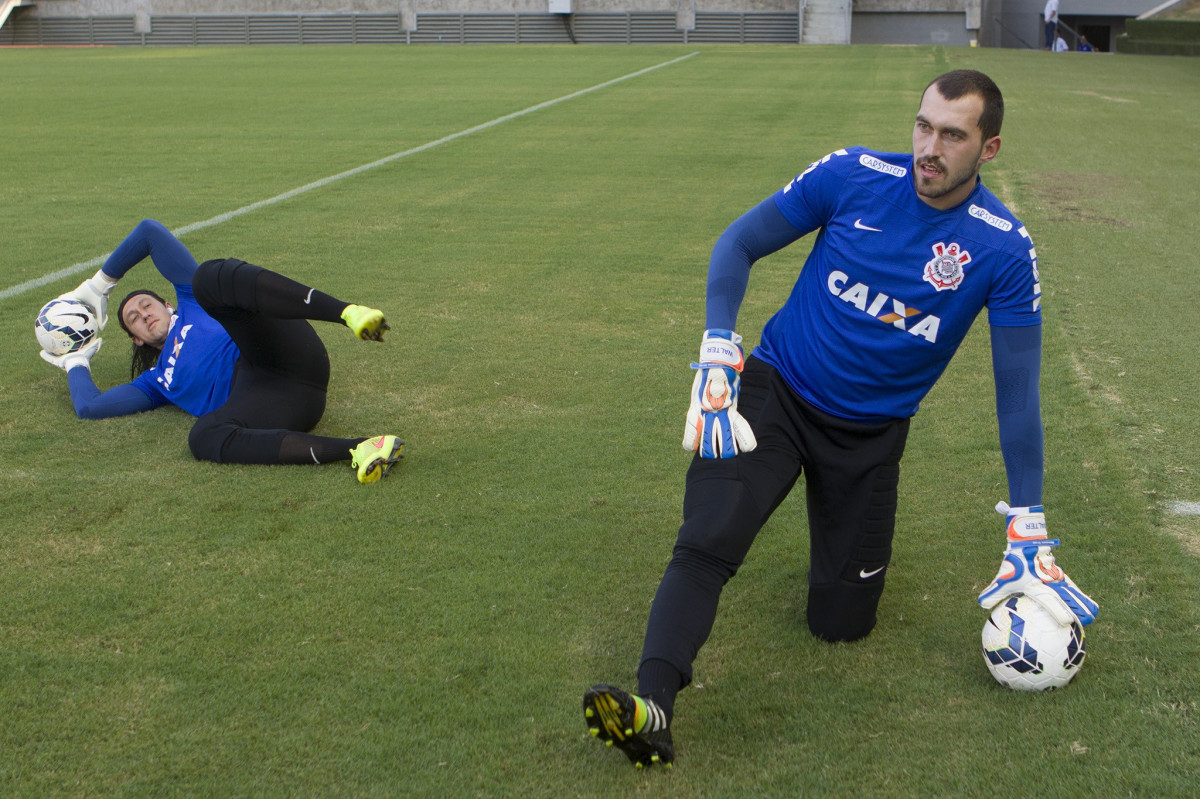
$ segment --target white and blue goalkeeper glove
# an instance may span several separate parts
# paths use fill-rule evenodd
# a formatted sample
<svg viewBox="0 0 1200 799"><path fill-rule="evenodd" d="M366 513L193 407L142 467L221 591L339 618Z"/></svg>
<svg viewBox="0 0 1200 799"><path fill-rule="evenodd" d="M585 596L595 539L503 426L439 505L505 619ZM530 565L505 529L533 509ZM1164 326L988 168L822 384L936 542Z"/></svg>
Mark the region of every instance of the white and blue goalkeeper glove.
<svg viewBox="0 0 1200 799"><path fill-rule="evenodd" d="M61 355L53 355L43 350L39 351L40 356L48 363L68 372L75 367L86 367L90 372L90 361L99 350L102 344L102 338L96 338L79 350Z"/></svg>
<svg viewBox="0 0 1200 799"><path fill-rule="evenodd" d="M697 452L703 458L730 458L741 452L753 450L757 443L751 427L737 409L740 375L744 365L741 336L729 330L712 329L705 331L700 350L699 363L692 364L692 368L697 370L692 387L691 398L682 444L684 449Z"/></svg>
<svg viewBox="0 0 1200 799"><path fill-rule="evenodd" d="M1006 515L1008 545L1000 568L994 580L978 597L979 604L988 611L1012 595L1023 594L1036 601L1048 610L1060 624L1069 624L1076 619L1084 626L1096 619L1098 605L1078 588L1062 569L1056 565L1052 549L1061 543L1056 539L1048 539L1043 506L1012 508L1002 501L996 505L997 512Z"/></svg>
<svg viewBox="0 0 1200 799"><path fill-rule="evenodd" d="M109 297L116 283L113 279L104 274L100 269L94 276L82 282L76 289L61 295L56 299L66 299L75 300L89 306L95 314L100 332L107 324L107 308Z"/></svg>

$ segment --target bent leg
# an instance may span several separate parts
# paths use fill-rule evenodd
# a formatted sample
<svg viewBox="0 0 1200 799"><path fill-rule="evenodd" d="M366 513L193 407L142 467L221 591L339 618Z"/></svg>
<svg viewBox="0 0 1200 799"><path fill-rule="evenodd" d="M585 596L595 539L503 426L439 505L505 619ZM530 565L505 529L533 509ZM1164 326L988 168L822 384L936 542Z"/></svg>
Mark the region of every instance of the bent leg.
<svg viewBox="0 0 1200 799"><path fill-rule="evenodd" d="M827 641L853 641L867 636L876 624L876 613L884 587L886 569L890 561L895 523L900 465L908 430L908 420L897 420L877 425L865 425L828 418L806 428L813 438L809 445L810 461L806 479L811 545L807 621L812 634ZM820 415L819 411L809 408L809 413Z"/></svg>
<svg viewBox="0 0 1200 799"><path fill-rule="evenodd" d="M325 409L325 389L281 378L239 363L229 398L221 407L199 418L189 434L189 446L194 458L221 463L260 464L318 464L350 459L350 450L366 439L361 437L348 439L313 435L306 432L316 425Z"/></svg>
<svg viewBox="0 0 1200 799"><path fill-rule="evenodd" d="M324 344L303 315L305 292L312 291L280 275L236 259L208 260L197 269L192 284L197 301L209 315L221 323L239 349L242 358L251 366L322 389L328 386L330 367ZM288 428L307 430L316 424L315 420L306 426Z"/></svg>
<svg viewBox="0 0 1200 799"><path fill-rule="evenodd" d="M654 598L647 627L639 672L639 694L650 697L670 715L677 691L692 680L692 663L711 632L723 587L739 568L760 529L792 488L801 471L801 460L788 419L789 392L772 369L752 358L744 371L740 405L758 440L758 447L733 458L712 460L694 458L689 468L684 503L684 518L672 557Z"/></svg>
<svg viewBox="0 0 1200 799"><path fill-rule="evenodd" d="M196 300L216 319L220 312L238 310L281 319L304 319L342 324L340 314L349 304L278 273L240 260L231 258L206 261L198 267L192 281Z"/></svg>

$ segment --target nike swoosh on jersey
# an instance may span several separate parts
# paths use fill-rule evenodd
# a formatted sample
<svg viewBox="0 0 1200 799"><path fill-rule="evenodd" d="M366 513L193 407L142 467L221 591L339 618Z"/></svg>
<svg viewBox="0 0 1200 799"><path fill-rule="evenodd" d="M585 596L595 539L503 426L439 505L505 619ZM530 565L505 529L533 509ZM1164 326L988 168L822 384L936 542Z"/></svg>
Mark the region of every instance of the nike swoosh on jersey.
<svg viewBox="0 0 1200 799"><path fill-rule="evenodd" d="M867 579L876 575L883 571L885 567L880 567L870 571L864 569L860 570L860 578Z"/></svg>
<svg viewBox="0 0 1200 799"><path fill-rule="evenodd" d="M854 228L862 230L876 232L882 232L882 230L878 228L873 227L863 224L861 218L857 218L854 224Z"/></svg>

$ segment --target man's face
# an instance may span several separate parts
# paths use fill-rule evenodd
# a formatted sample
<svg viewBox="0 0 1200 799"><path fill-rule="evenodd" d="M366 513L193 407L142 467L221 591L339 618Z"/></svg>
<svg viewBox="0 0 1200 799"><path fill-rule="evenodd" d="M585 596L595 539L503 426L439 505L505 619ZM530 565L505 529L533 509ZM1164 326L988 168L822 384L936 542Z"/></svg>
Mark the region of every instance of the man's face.
<svg viewBox="0 0 1200 799"><path fill-rule="evenodd" d="M919 197L930 206L944 210L961 203L973 191L980 166L996 157L1000 147L1000 137L996 136L984 141L978 123L983 107L983 98L974 94L965 95L955 100L946 100L935 85L931 85L924 94L913 130L914 184Z"/></svg>
<svg viewBox="0 0 1200 799"><path fill-rule="evenodd" d="M122 318L131 335L133 341L137 346L149 345L157 349L161 349L167 337L173 310L170 306L147 294L139 294L128 301L122 311Z"/></svg>

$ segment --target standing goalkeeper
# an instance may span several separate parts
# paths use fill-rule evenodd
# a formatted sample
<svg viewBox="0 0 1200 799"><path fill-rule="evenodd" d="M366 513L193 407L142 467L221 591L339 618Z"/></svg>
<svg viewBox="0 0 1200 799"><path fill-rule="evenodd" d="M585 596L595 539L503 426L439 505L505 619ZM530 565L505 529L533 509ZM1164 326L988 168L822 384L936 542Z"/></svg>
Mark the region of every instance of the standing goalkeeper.
<svg viewBox="0 0 1200 799"><path fill-rule="evenodd" d="M687 474L683 525L650 612L635 695L605 684L584 693L584 719L594 736L621 749L639 767L675 759L670 727L677 693L692 680L692 662L711 631L723 585L737 572L759 530L804 472L810 532L807 621L813 635L828 641L857 641L872 631L891 553L900 463L912 414L949 363L978 313L986 307L990 323L999 435L1009 486L1009 501L996 506L1007 518L1007 545L999 573L978 599L985 609L1018 592L1036 598L1061 621L1093 622L1098 608L1055 564L1042 506L1043 436L1039 405L1041 293L1034 246L1025 228L979 180L979 169L999 153L1003 103L999 88L983 73L961 70L942 75L925 88L914 125L912 155L849 148L826 156L731 225L718 240L710 260L704 333L683 446L697 452ZM816 230L818 235L790 297L764 328L759 346L744 360L734 323L755 261Z"/></svg>

